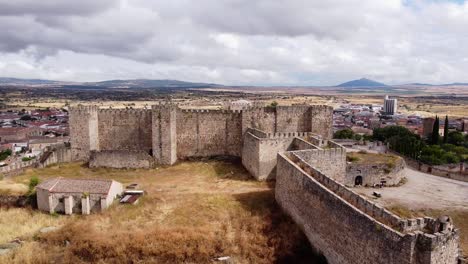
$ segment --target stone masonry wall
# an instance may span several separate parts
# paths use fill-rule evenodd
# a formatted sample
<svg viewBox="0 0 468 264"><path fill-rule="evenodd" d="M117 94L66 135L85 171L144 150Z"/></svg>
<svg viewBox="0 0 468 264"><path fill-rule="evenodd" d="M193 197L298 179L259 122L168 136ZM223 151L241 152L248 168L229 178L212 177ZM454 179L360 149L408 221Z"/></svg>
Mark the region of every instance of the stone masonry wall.
<svg viewBox="0 0 468 264"><path fill-rule="evenodd" d="M313 105L310 110L311 128L310 132L320 135L325 139L332 139L333 135L333 108L329 106L323 105Z"/></svg>
<svg viewBox="0 0 468 264"><path fill-rule="evenodd" d="M303 230L313 246L324 255L330 264L378 263L407 263L411 264L436 263L456 263L458 256L458 231L445 230L441 233L424 233L425 227L432 220L428 219L414 220L403 220L389 213L385 213L385 209L372 206L364 198L360 199L351 191L319 171L310 166L303 160L297 164L288 158L289 153L278 154L278 162L275 195L277 201L284 211L288 213ZM349 203L346 199L352 200L356 205ZM387 221L396 221L393 223L383 224ZM399 232L399 228L407 233ZM417 230L413 232L406 232L410 230ZM295 156L297 161L300 156Z"/></svg>
<svg viewBox="0 0 468 264"><path fill-rule="evenodd" d="M329 177L330 177L341 182L345 182L346 170L346 150L343 148L332 148L330 149L316 149L309 151L294 151L293 153L297 155Z"/></svg>
<svg viewBox="0 0 468 264"><path fill-rule="evenodd" d="M70 128L73 159L87 161L92 150L139 150L152 153L158 163L163 164L172 164L178 159L184 159L193 157L230 156L242 156L243 137L248 128L257 128L267 133L315 132L324 137L330 136L332 120L329 115L331 107L299 106L285 106L258 108L250 108L240 111L206 110L187 110L181 109L169 102L163 106L156 105L151 109L100 109L95 106L79 106L70 108ZM284 150L291 141L284 139L274 139L279 142L277 147L268 147L275 143L265 144L265 148L274 152L278 150ZM271 156L275 159L275 153L271 153ZM320 122L314 122L314 117Z"/></svg>
<svg viewBox="0 0 468 264"><path fill-rule="evenodd" d="M230 156L241 156L242 141L241 112L237 111L209 110L179 110L177 113L177 155L179 159L184 159L190 157Z"/></svg>
<svg viewBox="0 0 468 264"><path fill-rule="evenodd" d="M152 143L153 157L155 157L157 163L166 165L170 165L174 164L177 160L177 112L175 108L172 104L160 104L152 107Z"/></svg>
<svg viewBox="0 0 468 264"><path fill-rule="evenodd" d="M399 184L404 177L405 161L401 158L398 157L395 162L395 163L390 166L387 164L364 164L348 163L346 169L346 180L343 182L347 185L354 186L355 180L357 176L362 176L362 186L372 186L375 184L379 184L384 180L388 186L395 185Z"/></svg>
<svg viewBox="0 0 468 264"><path fill-rule="evenodd" d="M70 117L69 123L70 129L70 141L72 148L72 155L74 160L80 160L85 161L89 159L90 150L93 148L96 149L96 144L98 133L97 120L98 106L77 106L75 107L70 107L69 111Z"/></svg>
<svg viewBox="0 0 468 264"><path fill-rule="evenodd" d="M126 168L143 168L145 169L152 168L154 163L154 159L147 153L142 151L133 151L111 150L105 150L101 151L93 151L90 158L89 165L92 168L100 167L119 168L123 169Z"/></svg>
<svg viewBox="0 0 468 264"><path fill-rule="evenodd" d="M242 156L242 160L243 164L252 175L258 180L271 180L275 178L276 172L277 153L289 150L309 149L318 148L313 145L305 141L303 138L308 138L311 134L303 132L273 133L268 133L255 129L248 129L244 137L244 142Z"/></svg>
<svg viewBox="0 0 468 264"><path fill-rule="evenodd" d="M152 149L152 131L151 126L152 122L151 115L151 111L146 109L104 109L99 110L98 119L99 129L99 150L142 150L148 152Z"/></svg>
<svg viewBox="0 0 468 264"><path fill-rule="evenodd" d="M260 166L259 165L260 161L259 160L260 156L259 152L260 138L257 136L262 136L252 131L248 131L250 132L245 133L243 142L242 155L242 163L244 167L248 170L251 175L257 178L260 175L259 170Z"/></svg>

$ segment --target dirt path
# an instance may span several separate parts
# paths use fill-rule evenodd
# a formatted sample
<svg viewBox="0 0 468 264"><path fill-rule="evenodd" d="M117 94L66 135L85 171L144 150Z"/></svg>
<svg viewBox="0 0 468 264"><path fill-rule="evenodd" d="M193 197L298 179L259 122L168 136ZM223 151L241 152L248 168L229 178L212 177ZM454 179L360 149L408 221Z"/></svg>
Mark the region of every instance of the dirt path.
<svg viewBox="0 0 468 264"><path fill-rule="evenodd" d="M371 197L373 192L378 190L383 196L375 201L386 206L401 205L413 210L426 209L440 209L463 210L468 210L468 182L457 181L427 174L406 167L405 171L408 182L402 186L398 187L392 187L380 189L366 188L354 188L354 190L360 193Z"/></svg>

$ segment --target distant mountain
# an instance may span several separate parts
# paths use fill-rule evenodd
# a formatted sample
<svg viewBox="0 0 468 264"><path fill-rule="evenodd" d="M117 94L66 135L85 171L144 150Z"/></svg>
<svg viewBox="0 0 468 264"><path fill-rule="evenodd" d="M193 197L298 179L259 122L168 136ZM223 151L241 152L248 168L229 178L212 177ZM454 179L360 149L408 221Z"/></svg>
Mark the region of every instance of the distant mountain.
<svg viewBox="0 0 468 264"><path fill-rule="evenodd" d="M89 82L84 84L90 86L94 86L112 88L185 88L206 87L211 87L220 86L222 85L207 83L197 83L189 82L174 80L160 80L138 79L133 80L113 80L98 82Z"/></svg>
<svg viewBox="0 0 468 264"><path fill-rule="evenodd" d="M47 80L37 79L28 79L10 78L6 78L0 77L0 84L7 85L37 85L54 84L59 83L56 81Z"/></svg>
<svg viewBox="0 0 468 264"><path fill-rule="evenodd" d="M369 79L363 78L362 78L358 80L355 80L343 83L335 87L386 87L387 85Z"/></svg>
<svg viewBox="0 0 468 264"><path fill-rule="evenodd" d="M218 87L223 85L208 83L201 83L189 82L174 80L153 80L145 79L123 80L112 80L97 82L65 82L48 80L34 79L5 78L4 78L0 77L0 85L23 86L40 86L42 85L46 86L53 85L59 87L68 88L72 87L77 88L82 86L88 88L96 87L97 88L193 88Z"/></svg>
<svg viewBox="0 0 468 264"><path fill-rule="evenodd" d="M468 86L468 83L456 83L440 84L436 84L420 83L410 83L406 85L415 86Z"/></svg>

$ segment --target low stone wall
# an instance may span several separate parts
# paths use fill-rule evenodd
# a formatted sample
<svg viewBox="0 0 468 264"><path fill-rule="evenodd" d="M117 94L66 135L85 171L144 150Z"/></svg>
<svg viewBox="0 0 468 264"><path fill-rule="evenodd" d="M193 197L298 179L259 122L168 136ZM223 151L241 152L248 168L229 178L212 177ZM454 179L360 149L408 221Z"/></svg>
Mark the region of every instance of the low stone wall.
<svg viewBox="0 0 468 264"><path fill-rule="evenodd" d="M26 162L20 161L10 164L6 166L0 167L0 173L5 176L8 177L15 176L21 174L24 170L26 168L35 166L38 160L34 159L33 160L27 161Z"/></svg>
<svg viewBox="0 0 468 264"><path fill-rule="evenodd" d="M127 151L111 150L109 151L92 151L89 163L89 166L92 168L102 167L123 169L128 168L144 168L146 169L154 167L154 159L149 154L142 151Z"/></svg>
<svg viewBox="0 0 468 264"><path fill-rule="evenodd" d="M387 186L398 185L404 177L405 162L403 158L398 157L395 162L395 164L372 164L348 163L346 169L346 177L345 184L350 186L354 186L357 177L361 177L363 186L371 186L385 182Z"/></svg>
<svg viewBox="0 0 468 264"><path fill-rule="evenodd" d="M321 149L316 145L312 144L301 138L294 138L290 147L291 150L299 150L316 149Z"/></svg>
<svg viewBox="0 0 468 264"><path fill-rule="evenodd" d="M27 205L28 203L28 199L26 196L10 195L1 195L0 193L0 208L3 207L23 207Z"/></svg>
<svg viewBox="0 0 468 264"><path fill-rule="evenodd" d="M416 170L436 176L467 182L468 182L468 173L464 172L455 172L441 169L418 161L410 158L408 157L401 156L401 154L392 151L388 151L403 158L408 166Z"/></svg>
<svg viewBox="0 0 468 264"><path fill-rule="evenodd" d="M297 155L291 152L278 154L278 169L276 182L275 197L278 203L304 231L312 245L325 256L329 264L360 263L375 263L379 264L400 263L420 264L427 263L457 263L458 255L458 232L446 228L440 234L437 230L431 233L423 233L435 220L431 218L405 220L366 200L311 166Z"/></svg>
<svg viewBox="0 0 468 264"><path fill-rule="evenodd" d="M48 147L44 152L42 156L39 158L37 166L40 168L43 168L53 164L65 163L73 161L72 160L72 152L71 148L67 146L62 144L58 144L58 145Z"/></svg>

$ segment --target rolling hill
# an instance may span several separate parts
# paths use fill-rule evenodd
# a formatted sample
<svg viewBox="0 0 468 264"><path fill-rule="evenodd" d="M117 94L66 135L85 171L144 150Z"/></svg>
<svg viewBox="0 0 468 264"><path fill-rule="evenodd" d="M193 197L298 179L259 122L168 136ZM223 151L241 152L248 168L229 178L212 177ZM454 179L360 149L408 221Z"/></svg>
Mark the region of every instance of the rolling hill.
<svg viewBox="0 0 468 264"><path fill-rule="evenodd" d="M358 80L354 80L337 85L336 87L386 87L387 85L382 83L376 82L376 81L364 78L362 78Z"/></svg>

